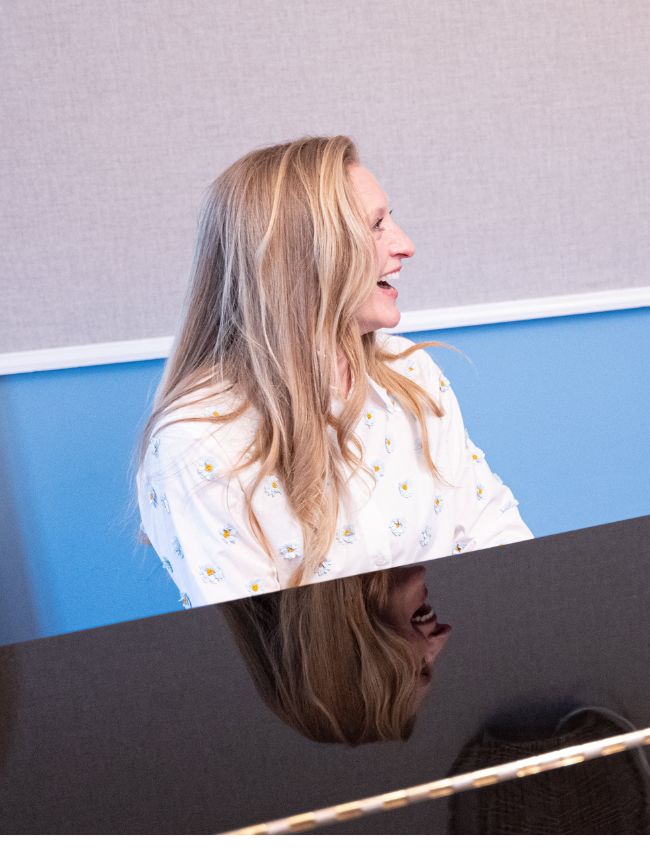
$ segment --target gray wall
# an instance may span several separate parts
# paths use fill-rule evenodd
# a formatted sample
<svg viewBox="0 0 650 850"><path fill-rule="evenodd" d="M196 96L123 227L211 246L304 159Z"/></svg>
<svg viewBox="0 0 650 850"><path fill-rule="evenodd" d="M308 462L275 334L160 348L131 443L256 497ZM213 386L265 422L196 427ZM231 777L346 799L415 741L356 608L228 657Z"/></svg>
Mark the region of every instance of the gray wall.
<svg viewBox="0 0 650 850"><path fill-rule="evenodd" d="M173 334L192 253L196 215L204 187L228 164L250 148L306 134L350 133L387 189L397 217L419 248L402 280L400 307L408 310L648 285L650 208L649 85L650 4L644 0L442 0L290 2L210 2L206 0L102 0L80 3L69 0L4 0L0 33L3 137L0 141L0 352Z"/></svg>

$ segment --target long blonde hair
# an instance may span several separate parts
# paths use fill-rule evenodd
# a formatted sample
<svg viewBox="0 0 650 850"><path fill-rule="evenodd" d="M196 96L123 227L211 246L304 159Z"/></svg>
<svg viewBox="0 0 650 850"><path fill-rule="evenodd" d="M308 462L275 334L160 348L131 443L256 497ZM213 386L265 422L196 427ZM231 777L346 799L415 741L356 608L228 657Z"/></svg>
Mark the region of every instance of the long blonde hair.
<svg viewBox="0 0 650 850"><path fill-rule="evenodd" d="M276 557L252 508L252 495L265 476L277 474L303 535L303 557L290 582L299 585L324 560L336 532L339 501L348 499L347 479L361 469L375 482L369 467L363 463L362 446L353 432L366 400L368 374L396 398L419 422L425 461L433 477L438 474L429 452L425 410L442 417L443 411L424 389L386 364L422 348L440 343L424 342L395 355L381 349L373 331L362 336L354 317L377 285L377 257L371 231L356 195L347 169L359 161L355 145L346 135L330 137L307 137L283 144L252 151L230 166L211 186L201 215L190 288L180 325L138 447L136 465L140 466L159 419L183 406L187 393L206 389L206 398L215 399L215 392L236 389L242 404L219 417L219 424L238 417L251 406L259 413L259 429L238 460L249 459L231 469L231 477L259 461L259 472L245 493L247 518L253 533L273 563ZM338 419L331 414L332 391L338 379L337 360L339 353L348 361L354 385ZM328 438L328 424L335 429L336 443ZM180 421L202 421L203 417L186 417Z"/></svg>
<svg viewBox="0 0 650 850"><path fill-rule="evenodd" d="M231 630L258 692L266 704L280 719L303 735L315 741L355 745L379 741L408 739L413 731L417 711L416 694L421 663L410 643L389 624L386 613L393 575L390 569L222 603L218 608Z"/></svg>

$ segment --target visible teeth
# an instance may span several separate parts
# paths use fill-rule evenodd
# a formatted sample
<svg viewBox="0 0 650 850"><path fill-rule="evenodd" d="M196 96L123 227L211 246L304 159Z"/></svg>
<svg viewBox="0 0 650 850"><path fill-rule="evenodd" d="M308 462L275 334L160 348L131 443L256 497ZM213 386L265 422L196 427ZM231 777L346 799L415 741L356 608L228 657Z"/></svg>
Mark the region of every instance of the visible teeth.
<svg viewBox="0 0 650 850"><path fill-rule="evenodd" d="M418 616L413 616L410 621L417 624L425 623L435 619L436 615L433 610L429 610L429 612L425 614Z"/></svg>
<svg viewBox="0 0 650 850"><path fill-rule="evenodd" d="M400 275L399 272L393 272L385 277L385 280L398 280Z"/></svg>

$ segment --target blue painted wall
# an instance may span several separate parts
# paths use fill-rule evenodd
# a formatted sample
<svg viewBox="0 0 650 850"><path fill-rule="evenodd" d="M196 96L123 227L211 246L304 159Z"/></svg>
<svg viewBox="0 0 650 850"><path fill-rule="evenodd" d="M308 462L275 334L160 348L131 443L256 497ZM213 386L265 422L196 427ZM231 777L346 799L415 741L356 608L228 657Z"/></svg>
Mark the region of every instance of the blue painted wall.
<svg viewBox="0 0 650 850"><path fill-rule="evenodd" d="M134 542L139 520L129 489L128 470L132 449L163 367L156 361L0 377L0 643L11 643L180 609L177 592L152 550ZM650 309L634 310L407 335L414 340L436 339L459 347L465 356L442 349L434 353L458 394L470 434L520 501L521 513L537 537L650 513L649 420Z"/></svg>

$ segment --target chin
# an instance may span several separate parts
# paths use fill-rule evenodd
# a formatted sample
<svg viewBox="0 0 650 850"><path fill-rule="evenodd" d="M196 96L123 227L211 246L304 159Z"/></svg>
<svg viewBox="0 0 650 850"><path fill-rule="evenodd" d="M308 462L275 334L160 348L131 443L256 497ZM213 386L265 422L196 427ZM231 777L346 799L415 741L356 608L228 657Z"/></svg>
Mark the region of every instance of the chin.
<svg viewBox="0 0 650 850"><path fill-rule="evenodd" d="M396 309L388 311L377 311L375 315L371 317L358 319L361 335L386 328L393 328L398 325L401 317L400 311Z"/></svg>
<svg viewBox="0 0 650 850"><path fill-rule="evenodd" d="M386 316L383 322L383 324L379 327L384 328L392 328L396 327L399 323L401 316L399 309L390 314Z"/></svg>

